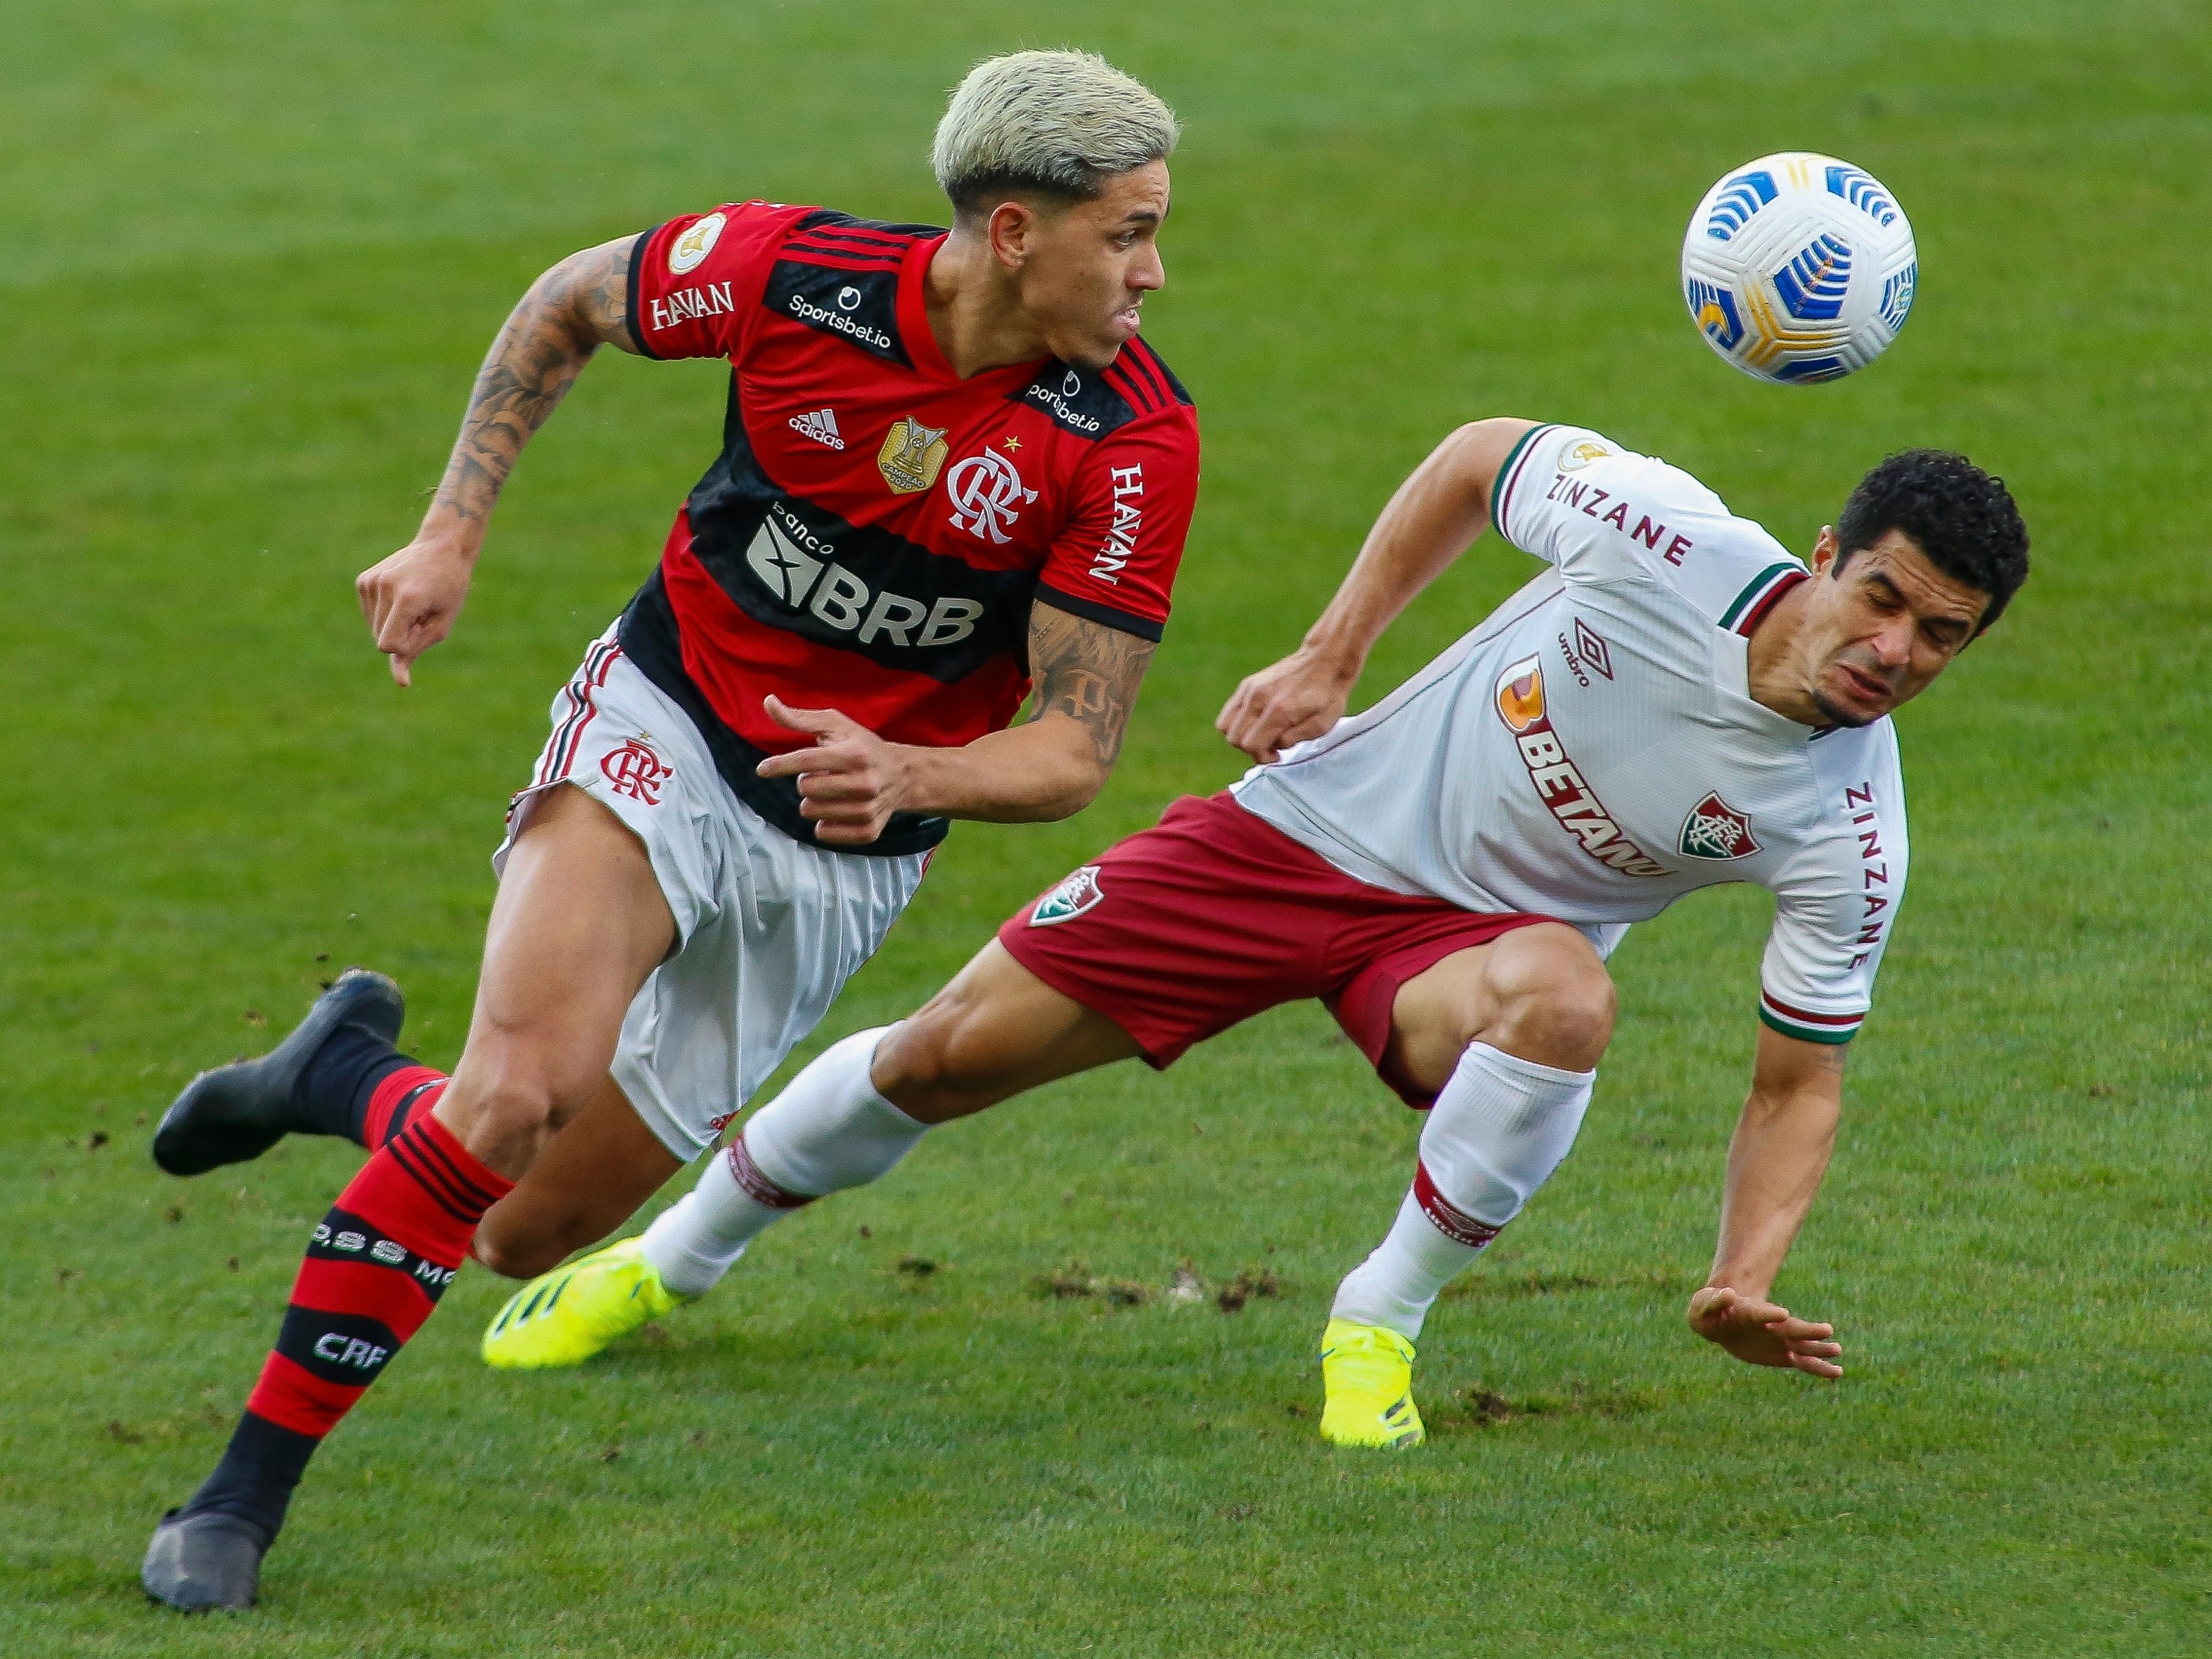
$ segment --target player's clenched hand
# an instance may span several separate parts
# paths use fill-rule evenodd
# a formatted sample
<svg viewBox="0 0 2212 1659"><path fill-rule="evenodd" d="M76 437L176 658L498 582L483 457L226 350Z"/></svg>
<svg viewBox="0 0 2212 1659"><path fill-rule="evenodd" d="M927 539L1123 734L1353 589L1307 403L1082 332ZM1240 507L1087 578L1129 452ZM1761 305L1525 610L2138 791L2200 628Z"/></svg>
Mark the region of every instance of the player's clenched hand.
<svg viewBox="0 0 2212 1659"><path fill-rule="evenodd" d="M447 543L418 539L362 573L356 580L357 597L378 649L386 654L393 678L402 686L411 685L410 665L419 655L447 637L466 597L473 562Z"/></svg>
<svg viewBox="0 0 2212 1659"><path fill-rule="evenodd" d="M1216 726L1232 745L1261 763L1276 760L1281 750L1328 732L1344 714L1358 670L1304 646L1297 652L1243 679L1217 718Z"/></svg>
<svg viewBox="0 0 2212 1659"><path fill-rule="evenodd" d="M756 771L762 777L796 776L802 816L815 822L817 841L830 845L856 846L875 842L902 801L908 778L902 750L838 711L793 708L771 695L763 701L766 711L780 725L814 738L811 746L771 757L760 763Z"/></svg>
<svg viewBox="0 0 2212 1659"><path fill-rule="evenodd" d="M1833 1326L1796 1318L1786 1309L1759 1298L1747 1297L1729 1287L1707 1285L1696 1292L1690 1302L1687 1318L1692 1331L1748 1364L1798 1370L1824 1378L1840 1377L1840 1345L1833 1340Z"/></svg>

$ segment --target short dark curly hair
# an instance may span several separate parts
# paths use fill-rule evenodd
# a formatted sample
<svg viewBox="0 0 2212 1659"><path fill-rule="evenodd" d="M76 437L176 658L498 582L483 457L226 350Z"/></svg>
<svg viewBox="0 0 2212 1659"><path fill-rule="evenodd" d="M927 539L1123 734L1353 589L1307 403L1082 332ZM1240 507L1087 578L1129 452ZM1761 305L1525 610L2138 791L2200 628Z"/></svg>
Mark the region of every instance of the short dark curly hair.
<svg viewBox="0 0 2212 1659"><path fill-rule="evenodd" d="M2028 532L2014 501L2002 479L1984 471L1960 454L1930 449L1912 449L1891 455L1864 476L1846 502L1837 526L1839 548L1835 568L1838 572L1852 553L1870 547L1893 528L1908 535L1939 571L1990 596L1976 629L1977 635L1996 622L2029 574Z"/></svg>

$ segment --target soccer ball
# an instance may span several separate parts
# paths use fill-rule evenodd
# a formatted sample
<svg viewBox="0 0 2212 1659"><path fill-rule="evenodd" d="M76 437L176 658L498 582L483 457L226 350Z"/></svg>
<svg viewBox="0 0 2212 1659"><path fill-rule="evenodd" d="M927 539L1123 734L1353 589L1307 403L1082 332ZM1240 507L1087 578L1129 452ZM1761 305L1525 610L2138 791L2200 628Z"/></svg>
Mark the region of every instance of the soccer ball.
<svg viewBox="0 0 2212 1659"><path fill-rule="evenodd" d="M1917 257L1911 226L1891 191L1863 169L1829 156L1786 151L1752 161L1725 174L1700 201L1686 234L1680 269L1687 308L1709 345L1733 366L1761 380L1800 383L1838 379L1868 365L1888 346L1909 315L1917 282Z"/></svg>

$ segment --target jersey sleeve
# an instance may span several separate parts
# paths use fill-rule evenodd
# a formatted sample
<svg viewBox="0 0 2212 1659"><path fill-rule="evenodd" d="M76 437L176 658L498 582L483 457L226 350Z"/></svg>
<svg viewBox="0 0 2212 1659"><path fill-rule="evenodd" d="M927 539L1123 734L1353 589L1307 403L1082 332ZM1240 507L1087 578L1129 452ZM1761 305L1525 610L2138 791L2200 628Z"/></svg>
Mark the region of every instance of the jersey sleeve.
<svg viewBox="0 0 2212 1659"><path fill-rule="evenodd" d="M1097 444L1076 471L1072 511L1048 552L1036 597L1072 614L1156 641L1161 638L1194 505L1199 476L1198 428L1188 406L1177 406L1114 433Z"/></svg>
<svg viewBox="0 0 2212 1659"><path fill-rule="evenodd" d="M725 204L708 213L680 216L640 236L633 252L629 282L629 322L633 340L641 355L658 359L738 356L753 325L776 249L796 219L808 210L755 201Z"/></svg>
<svg viewBox="0 0 2212 1659"><path fill-rule="evenodd" d="M1492 485L1492 524L1505 540L1557 567L1570 583L1640 575L1662 582L1685 596L1717 625L1729 629L1764 614L1764 604L1805 574L1804 567L1755 522L1735 516L1716 494L1684 470L1630 451L1587 428L1541 424L1522 436Z"/></svg>
<svg viewBox="0 0 2212 1659"><path fill-rule="evenodd" d="M1886 722L1881 742L1860 744L1861 754L1836 757L1861 763L1817 766L1823 793L1824 831L1786 866L1777 879L1778 908L1762 964L1759 1015L1763 1023L1785 1036L1820 1043L1843 1044L1855 1036L1870 1009L1875 981L1904 895L1909 854L1901 775ZM1856 736L1838 732L1823 743Z"/></svg>

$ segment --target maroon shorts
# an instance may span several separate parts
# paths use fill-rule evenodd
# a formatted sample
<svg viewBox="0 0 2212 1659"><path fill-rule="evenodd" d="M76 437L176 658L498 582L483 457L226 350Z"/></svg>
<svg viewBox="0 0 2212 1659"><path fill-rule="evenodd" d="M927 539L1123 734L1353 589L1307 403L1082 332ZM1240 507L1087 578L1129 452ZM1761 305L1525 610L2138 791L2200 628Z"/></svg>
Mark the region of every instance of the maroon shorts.
<svg viewBox="0 0 2212 1659"><path fill-rule="evenodd" d="M1411 1105L1424 1109L1434 1100L1385 1058L1397 989L1445 957L1547 917L1469 912L1437 899L1401 896L1353 878L1243 808L1225 791L1209 798L1185 797L1172 804L1158 825L1121 842L1008 920L997 937L1020 963L1051 987L1123 1027L1154 1067L1165 1068L1190 1047L1272 1006L1318 997L1385 1081Z"/></svg>

